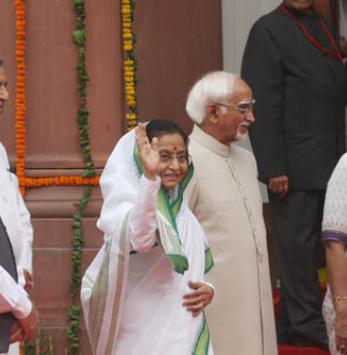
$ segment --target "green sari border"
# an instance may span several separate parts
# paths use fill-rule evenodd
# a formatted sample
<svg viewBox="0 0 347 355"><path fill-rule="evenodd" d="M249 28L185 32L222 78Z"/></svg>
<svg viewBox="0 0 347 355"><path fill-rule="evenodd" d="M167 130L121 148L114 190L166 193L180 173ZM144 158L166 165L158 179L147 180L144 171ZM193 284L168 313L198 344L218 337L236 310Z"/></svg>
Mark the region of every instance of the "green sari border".
<svg viewBox="0 0 347 355"><path fill-rule="evenodd" d="M160 223L159 228L159 233L162 246L166 255L176 272L182 274L189 268L188 261L182 250L182 244L177 227L176 218L180 210L183 200L183 193L187 186L193 175L194 169L192 164L190 164L184 177L178 187L177 196L174 201L170 201L169 195L165 188L161 186L158 193L157 200L157 209L163 216L167 220L168 224ZM139 179L143 173L143 167L139 158L137 143L134 143L133 155Z"/></svg>
<svg viewBox="0 0 347 355"><path fill-rule="evenodd" d="M195 343L192 355L208 355L210 342L210 333L207 324L205 316L205 314L203 314L202 321L197 339Z"/></svg>
<svg viewBox="0 0 347 355"><path fill-rule="evenodd" d="M212 268L214 265L214 260L210 248L207 248L205 251L205 268L204 272L205 274L209 272Z"/></svg>
<svg viewBox="0 0 347 355"><path fill-rule="evenodd" d="M184 273L188 268L189 267L187 258L183 255L175 254L166 254L166 256L169 260L176 272L183 275Z"/></svg>

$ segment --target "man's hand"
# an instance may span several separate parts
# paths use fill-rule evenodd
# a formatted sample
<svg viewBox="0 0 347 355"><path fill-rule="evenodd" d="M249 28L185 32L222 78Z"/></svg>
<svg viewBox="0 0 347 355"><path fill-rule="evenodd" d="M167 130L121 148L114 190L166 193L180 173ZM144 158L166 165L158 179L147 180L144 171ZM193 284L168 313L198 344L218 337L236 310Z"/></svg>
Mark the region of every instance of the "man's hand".
<svg viewBox="0 0 347 355"><path fill-rule="evenodd" d="M17 320L18 324L20 327L22 331L23 335L23 340L29 340L32 336L35 330L38 323L39 319L38 311L36 309L34 305L33 305L30 313L26 318Z"/></svg>
<svg viewBox="0 0 347 355"><path fill-rule="evenodd" d="M12 326L11 330L11 334L10 343L19 342L17 341L22 342L23 340L23 334L22 329L20 326L17 319L15 321Z"/></svg>
<svg viewBox="0 0 347 355"><path fill-rule="evenodd" d="M268 189L272 192L279 195L280 197L281 198L285 196L288 192L288 176L284 175L283 176L279 176L270 178L268 182Z"/></svg>
<svg viewBox="0 0 347 355"><path fill-rule="evenodd" d="M347 56L347 41L345 37L340 37L339 40L339 45L341 53L343 58L346 58Z"/></svg>
<svg viewBox="0 0 347 355"><path fill-rule="evenodd" d="M198 316L207 305L210 304L214 295L214 290L208 285L204 283L200 282L194 282L190 281L188 285L191 289L195 290L192 292L184 295L183 297L185 300L182 306L186 307L187 311L192 312L193 317Z"/></svg>
<svg viewBox="0 0 347 355"><path fill-rule="evenodd" d="M23 269L24 276L25 280L25 284L24 288L27 293L30 294L33 288L33 282L32 275L25 269Z"/></svg>

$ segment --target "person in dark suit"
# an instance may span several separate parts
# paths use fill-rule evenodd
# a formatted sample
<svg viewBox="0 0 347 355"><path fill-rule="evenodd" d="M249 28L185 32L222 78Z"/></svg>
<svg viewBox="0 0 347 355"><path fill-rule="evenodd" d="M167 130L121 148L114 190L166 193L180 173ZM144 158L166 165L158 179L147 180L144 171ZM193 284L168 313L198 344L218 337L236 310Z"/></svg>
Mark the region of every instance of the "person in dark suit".
<svg viewBox="0 0 347 355"><path fill-rule="evenodd" d="M315 14L313 7L314 0L284 0L280 6L270 13L260 18L251 29L243 57L241 76L252 88L256 101L254 112L256 120L250 131L250 138L259 169L259 179L267 185L274 237L281 282L281 314L277 326L278 343L294 343L304 345L316 345L322 348L327 348L327 339L325 327L321 314L320 290L317 272L316 253L317 244L320 239L320 229L325 191L328 180L339 158L345 151L345 125L346 79L342 57L332 30L329 24Z"/></svg>

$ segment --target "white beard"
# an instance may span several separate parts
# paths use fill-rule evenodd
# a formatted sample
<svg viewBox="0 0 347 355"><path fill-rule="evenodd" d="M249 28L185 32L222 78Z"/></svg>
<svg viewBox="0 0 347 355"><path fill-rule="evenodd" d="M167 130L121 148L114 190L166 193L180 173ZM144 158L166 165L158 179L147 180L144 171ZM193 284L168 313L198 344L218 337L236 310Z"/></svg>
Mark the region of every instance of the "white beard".
<svg viewBox="0 0 347 355"><path fill-rule="evenodd" d="M236 141L240 142L245 141L248 135L248 131L245 133L241 133L240 130L240 126L239 128L236 135L235 140Z"/></svg>

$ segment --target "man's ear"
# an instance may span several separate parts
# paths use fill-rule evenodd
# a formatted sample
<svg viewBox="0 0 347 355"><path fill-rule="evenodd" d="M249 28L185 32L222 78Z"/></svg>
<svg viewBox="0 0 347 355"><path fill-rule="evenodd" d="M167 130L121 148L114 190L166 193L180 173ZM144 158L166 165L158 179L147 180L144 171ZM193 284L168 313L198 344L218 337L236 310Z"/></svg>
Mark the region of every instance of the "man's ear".
<svg viewBox="0 0 347 355"><path fill-rule="evenodd" d="M217 123L220 111L219 112L219 108L216 104L212 103L209 103L207 106L206 113L207 111L207 116L206 118L212 123Z"/></svg>

